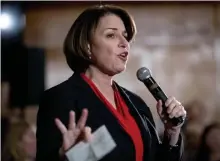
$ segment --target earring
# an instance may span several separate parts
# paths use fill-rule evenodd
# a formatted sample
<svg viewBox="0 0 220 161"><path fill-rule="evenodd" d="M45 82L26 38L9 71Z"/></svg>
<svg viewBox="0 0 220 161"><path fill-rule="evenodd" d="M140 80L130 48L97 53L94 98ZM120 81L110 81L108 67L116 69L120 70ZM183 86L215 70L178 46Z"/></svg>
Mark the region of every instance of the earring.
<svg viewBox="0 0 220 161"><path fill-rule="evenodd" d="M89 54L88 58L91 59L91 54L89 46L88 49L88 56Z"/></svg>

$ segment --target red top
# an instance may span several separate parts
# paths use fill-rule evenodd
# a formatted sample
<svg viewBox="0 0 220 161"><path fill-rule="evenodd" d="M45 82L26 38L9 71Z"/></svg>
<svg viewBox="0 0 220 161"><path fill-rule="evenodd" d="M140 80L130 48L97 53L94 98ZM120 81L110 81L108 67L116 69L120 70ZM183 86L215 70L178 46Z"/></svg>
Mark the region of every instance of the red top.
<svg viewBox="0 0 220 161"><path fill-rule="evenodd" d="M115 89L113 86L117 111L113 106L104 96L95 85L89 78L84 75L86 74L81 74L82 78L88 83L98 97L103 101L106 106L113 114L119 121L119 122L124 129L131 138L135 147L136 159L136 161L142 161L143 159L143 143L141 135L139 128L136 123L136 122L132 116L130 114L128 108L126 104L120 95L120 94L116 87Z"/></svg>

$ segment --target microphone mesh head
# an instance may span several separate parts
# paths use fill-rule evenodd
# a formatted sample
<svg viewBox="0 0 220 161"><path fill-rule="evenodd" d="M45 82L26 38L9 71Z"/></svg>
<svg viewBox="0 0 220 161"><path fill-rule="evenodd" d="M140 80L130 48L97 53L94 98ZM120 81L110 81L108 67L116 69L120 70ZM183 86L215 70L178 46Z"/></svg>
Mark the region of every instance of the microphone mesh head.
<svg viewBox="0 0 220 161"><path fill-rule="evenodd" d="M144 81L144 80L149 78L150 76L151 78L151 72L148 68L144 67L143 67L139 69L138 68L137 74L136 72L137 77L140 81Z"/></svg>

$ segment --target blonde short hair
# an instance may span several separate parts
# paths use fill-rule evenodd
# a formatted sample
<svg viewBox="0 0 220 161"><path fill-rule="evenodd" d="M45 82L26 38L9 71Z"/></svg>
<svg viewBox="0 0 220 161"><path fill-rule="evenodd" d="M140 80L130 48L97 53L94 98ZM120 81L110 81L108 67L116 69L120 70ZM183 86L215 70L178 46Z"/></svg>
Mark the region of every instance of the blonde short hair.
<svg viewBox="0 0 220 161"><path fill-rule="evenodd" d="M12 159L15 161L22 161L26 158L26 154L24 152L18 144L22 139L22 138L26 131L27 130L30 128L30 125L26 122L22 120L22 121L17 122L15 123L11 123L9 126L9 128L6 135L6 138L3 149L3 153L2 157L4 161L9 161Z"/></svg>

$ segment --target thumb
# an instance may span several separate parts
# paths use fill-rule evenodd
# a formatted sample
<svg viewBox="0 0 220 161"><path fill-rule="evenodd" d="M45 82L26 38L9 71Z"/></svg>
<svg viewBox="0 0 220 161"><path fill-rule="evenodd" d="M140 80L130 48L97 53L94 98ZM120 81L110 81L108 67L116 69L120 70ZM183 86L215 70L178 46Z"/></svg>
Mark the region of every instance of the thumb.
<svg viewBox="0 0 220 161"><path fill-rule="evenodd" d="M158 114L161 116L162 116L162 110L163 112L162 105L162 101L160 99L157 103L156 107L157 109Z"/></svg>
<svg viewBox="0 0 220 161"><path fill-rule="evenodd" d="M84 132L85 140L86 142L90 142L92 139L91 128L87 126L84 128Z"/></svg>

